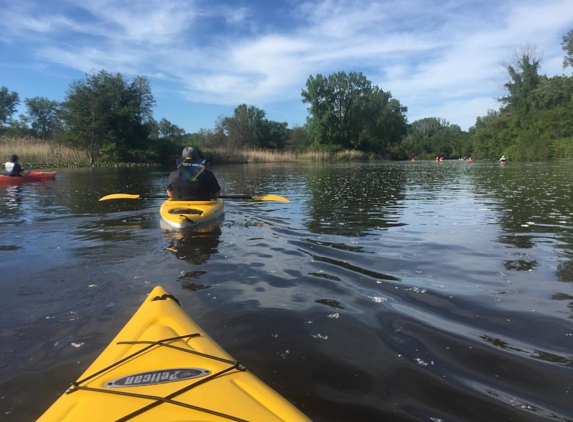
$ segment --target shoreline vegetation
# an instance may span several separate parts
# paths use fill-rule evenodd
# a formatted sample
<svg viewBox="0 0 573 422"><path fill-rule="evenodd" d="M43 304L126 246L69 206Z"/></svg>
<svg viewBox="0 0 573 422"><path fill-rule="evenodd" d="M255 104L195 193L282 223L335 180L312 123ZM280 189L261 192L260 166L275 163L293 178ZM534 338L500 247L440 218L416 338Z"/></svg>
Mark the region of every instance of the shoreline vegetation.
<svg viewBox="0 0 573 422"><path fill-rule="evenodd" d="M0 159L7 159L13 154L17 154L25 164L56 168L79 167L134 166L160 166L159 163L138 164L122 162L102 162L90 163L85 151L80 150L55 142L31 138L9 138L0 136ZM240 152L235 149L219 148L210 149L206 148L200 148L203 154L211 164L242 164L265 163L314 162L328 162L361 161L373 160L372 156L360 151L349 150L335 152L319 151L296 152L281 150L267 150L252 148L243 148Z"/></svg>
<svg viewBox="0 0 573 422"><path fill-rule="evenodd" d="M498 160L502 155L513 161L529 162L573 161L573 76L561 75L549 77L540 73L541 59L533 47L525 47L504 65L510 79L504 84L508 94L499 99L500 110L488 110L487 115L476 118L476 123L467 130L440 117L425 117L410 123L407 117L408 107L368 79L362 72L337 72L328 76L310 75L300 96L309 113L305 125L289 128L287 123L267 119L265 111L253 105L239 104L231 116L218 116L214 128L190 133L165 118L157 121L153 115L154 99L148 77L138 75L132 79L102 69L72 83L63 102L37 97L23 99L28 111L17 119L12 118L20 101L19 94L0 87L0 154L7 158L18 153L23 163L45 163L46 167L169 166L186 146L194 146L210 164L305 162L337 162L367 160L455 160L466 157L476 160ZM564 67L573 66L573 29L563 39Z"/></svg>
<svg viewBox="0 0 573 422"><path fill-rule="evenodd" d="M102 161L91 163L85 152L57 142L27 137L16 138L0 136L0 160L7 160L11 155L15 154L19 156L25 168L32 166L40 168L139 167L160 167L165 165L160 163L141 163ZM301 152L282 150L268 150L252 148L244 148L239 151L223 147L217 148L201 148L202 156L206 158L209 163L217 165L228 164L286 163L328 163L358 161L387 161L361 151L352 150L336 151L309 151ZM434 158L422 157L414 161L434 161ZM449 158L448 161L467 161L463 158ZM573 161L573 159L563 158L550 161ZM487 159L474 159L473 161L498 161ZM573 156L569 153L561 155L564 157Z"/></svg>

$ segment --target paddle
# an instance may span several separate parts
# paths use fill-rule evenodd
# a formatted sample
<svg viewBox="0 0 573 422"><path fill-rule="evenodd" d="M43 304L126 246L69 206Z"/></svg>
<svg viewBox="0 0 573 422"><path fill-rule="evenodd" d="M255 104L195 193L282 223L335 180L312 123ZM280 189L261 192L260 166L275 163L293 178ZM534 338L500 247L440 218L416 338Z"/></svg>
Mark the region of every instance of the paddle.
<svg viewBox="0 0 573 422"><path fill-rule="evenodd" d="M276 195L264 195L260 196L254 195L221 195L217 198L226 199L249 199L257 201L275 201L289 203L290 201L286 198L282 196ZM120 193L118 194L113 194L107 195L99 199L99 201L111 200L116 199L140 199L142 195L136 194L128 194Z"/></svg>
<svg viewBox="0 0 573 422"><path fill-rule="evenodd" d="M29 169L28 170L24 170L24 168L22 172L24 176L28 176L31 171L33 170L34 166L34 164L31 164Z"/></svg>

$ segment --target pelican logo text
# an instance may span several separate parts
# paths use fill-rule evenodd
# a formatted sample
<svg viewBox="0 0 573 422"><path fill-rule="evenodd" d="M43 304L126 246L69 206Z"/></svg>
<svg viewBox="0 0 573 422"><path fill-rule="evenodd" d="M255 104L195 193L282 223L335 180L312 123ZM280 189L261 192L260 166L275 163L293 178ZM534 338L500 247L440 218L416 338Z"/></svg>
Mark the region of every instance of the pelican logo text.
<svg viewBox="0 0 573 422"><path fill-rule="evenodd" d="M211 373L209 370L200 368L174 368L170 369L144 372L124 376L105 383L105 387L110 388L115 388L132 387L165 383L180 381L201 377Z"/></svg>

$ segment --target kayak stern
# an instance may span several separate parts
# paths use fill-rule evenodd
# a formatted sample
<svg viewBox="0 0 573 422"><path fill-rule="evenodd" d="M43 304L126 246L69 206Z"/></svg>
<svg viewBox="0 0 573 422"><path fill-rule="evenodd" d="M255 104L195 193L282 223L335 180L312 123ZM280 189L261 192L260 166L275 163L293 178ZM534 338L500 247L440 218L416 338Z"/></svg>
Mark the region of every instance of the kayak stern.
<svg viewBox="0 0 573 422"><path fill-rule="evenodd" d="M170 199L164 201L160 208L160 214L163 220L172 227L181 229L191 227L215 220L223 214L224 210L224 200L219 199L208 201L177 201Z"/></svg>

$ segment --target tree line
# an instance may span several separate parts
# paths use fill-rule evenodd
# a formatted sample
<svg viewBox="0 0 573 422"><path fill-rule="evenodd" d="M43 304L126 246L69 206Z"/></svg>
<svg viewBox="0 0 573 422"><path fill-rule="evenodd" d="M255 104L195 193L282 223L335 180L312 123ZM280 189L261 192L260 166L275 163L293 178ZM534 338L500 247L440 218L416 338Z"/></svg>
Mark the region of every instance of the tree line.
<svg viewBox="0 0 573 422"><path fill-rule="evenodd" d="M476 159L496 159L503 153L511 159L524 161L562 159L573 159L573 77L564 75L550 77L540 74L541 62L533 46L526 46L504 65L507 72L506 95L499 99L500 110L489 110L486 116L477 117L475 125L466 131L442 118L428 117L409 123L406 116L408 109L389 93L374 85L360 72L338 72L328 76L310 75L301 93L302 103L309 105L306 125L289 128L287 123L269 120L264 110L244 104L237 106L232 116L219 116L214 127L190 134L167 119L155 120L152 111L155 102L147 77L139 76L129 79L120 74L105 71L93 72L70 85L63 102L58 102L42 97L27 98L23 101L27 112L17 119L13 117L20 102L19 94L3 86L0 90L0 135L7 137L31 137L69 146L83 152L90 163L101 161L162 163L170 161L180 150L181 146L191 144L207 150L219 148L233 150L248 148L302 152L313 150L337 152L347 150L361 151L373 158L402 159L413 157L427 159L439 156L446 158L472 157ZM563 68L573 67L573 29L563 37L561 46L565 53Z"/></svg>

